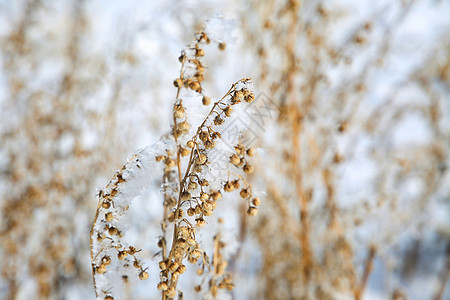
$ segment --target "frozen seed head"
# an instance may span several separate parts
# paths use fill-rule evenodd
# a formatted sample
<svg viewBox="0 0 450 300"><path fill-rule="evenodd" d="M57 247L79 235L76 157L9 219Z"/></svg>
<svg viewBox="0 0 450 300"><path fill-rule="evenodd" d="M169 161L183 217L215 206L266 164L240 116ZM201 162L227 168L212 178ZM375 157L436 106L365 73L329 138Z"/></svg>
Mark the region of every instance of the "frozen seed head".
<svg viewBox="0 0 450 300"><path fill-rule="evenodd" d="M215 144L215 143L209 140L207 140L204 144L206 149L210 149L214 148Z"/></svg>
<svg viewBox="0 0 450 300"><path fill-rule="evenodd" d="M194 216L195 214L195 209L191 207L191 209L190 207L187 211L187 215L190 216Z"/></svg>
<svg viewBox="0 0 450 300"><path fill-rule="evenodd" d="M166 281L162 282L160 282L157 287L158 289L158 290L162 291L166 291L168 289L168 285Z"/></svg>
<svg viewBox="0 0 450 300"><path fill-rule="evenodd" d="M159 268L163 271L165 271L167 268L167 263L164 261L160 261L159 264Z"/></svg>
<svg viewBox="0 0 450 300"><path fill-rule="evenodd" d="M117 235L119 232L117 228L113 227L109 227L108 232L111 236L113 235Z"/></svg>
<svg viewBox="0 0 450 300"><path fill-rule="evenodd" d="M182 111L176 111L176 109L173 113L174 117L179 119L184 117L184 112Z"/></svg>
<svg viewBox="0 0 450 300"><path fill-rule="evenodd" d="M107 297L106 295L104 299L107 300L114 300L114 297L108 295Z"/></svg>
<svg viewBox="0 0 450 300"><path fill-rule="evenodd" d="M248 94L246 97L245 95L244 101L248 103L250 103L254 101L255 100L255 96L254 93L252 93Z"/></svg>
<svg viewBox="0 0 450 300"><path fill-rule="evenodd" d="M234 189L238 189L240 187L239 180L237 179L235 180L233 180L232 183Z"/></svg>
<svg viewBox="0 0 450 300"><path fill-rule="evenodd" d="M236 166L239 165L240 161L240 158L235 154L233 154L230 158L230 162L234 165Z"/></svg>
<svg viewBox="0 0 450 300"><path fill-rule="evenodd" d="M196 242L195 239L191 238L193 237L188 237L186 241L187 243L190 247L194 247L196 246Z"/></svg>
<svg viewBox="0 0 450 300"><path fill-rule="evenodd" d="M181 264L177 270L178 273L183 274L186 270L186 266L182 264Z"/></svg>
<svg viewBox="0 0 450 300"><path fill-rule="evenodd" d="M104 256L102 259L102 265L105 265L106 266L110 264L111 262L111 257L109 256Z"/></svg>
<svg viewBox="0 0 450 300"><path fill-rule="evenodd" d="M155 160L158 162L165 160L165 156L163 155L159 155L155 157Z"/></svg>
<svg viewBox="0 0 450 300"><path fill-rule="evenodd" d="M123 260L126 258L127 254L127 252L123 251L119 251L118 255L118 259L122 261Z"/></svg>
<svg viewBox="0 0 450 300"><path fill-rule="evenodd" d="M96 268L96 273L100 274L104 274L106 271L106 265L102 264Z"/></svg>
<svg viewBox="0 0 450 300"><path fill-rule="evenodd" d="M229 106L225 108L224 111L225 115L228 117L230 117L233 110L231 106Z"/></svg>
<svg viewBox="0 0 450 300"><path fill-rule="evenodd" d="M203 153L199 155L199 162L202 164L206 163L207 159L207 158L206 154L203 154Z"/></svg>
<svg viewBox="0 0 450 300"><path fill-rule="evenodd" d="M226 43L224 42L220 42L218 45L219 50L224 51L226 48Z"/></svg>
<svg viewBox="0 0 450 300"><path fill-rule="evenodd" d="M179 123L178 128L182 133L184 133L188 132L190 128L190 124L186 121Z"/></svg>
<svg viewBox="0 0 450 300"><path fill-rule="evenodd" d="M190 154L190 150L185 148L181 148L181 155L184 157L188 156Z"/></svg>
<svg viewBox="0 0 450 300"><path fill-rule="evenodd" d="M249 165L250 164L245 164L243 168L244 172L248 174L250 174L254 172L254 170L253 166Z"/></svg>
<svg viewBox="0 0 450 300"><path fill-rule="evenodd" d="M108 212L107 214L106 212L105 219L107 222L111 222L113 220L113 216L112 212Z"/></svg>
<svg viewBox="0 0 450 300"><path fill-rule="evenodd" d="M198 186L199 185L195 182L190 182L188 186L188 190L195 190Z"/></svg>
<svg viewBox="0 0 450 300"><path fill-rule="evenodd" d="M203 192L202 194L201 192L200 199L201 201L205 201L209 199L209 195L208 194Z"/></svg>
<svg viewBox="0 0 450 300"><path fill-rule="evenodd" d="M199 48L197 48L196 51L196 56L201 57L205 55L205 53L203 49Z"/></svg>
<svg viewBox="0 0 450 300"><path fill-rule="evenodd" d="M250 196L251 195L248 189L242 189L240 192L240 196L245 199L246 198Z"/></svg>
<svg viewBox="0 0 450 300"><path fill-rule="evenodd" d="M191 194L189 192L185 191L181 193L181 199L182 201L186 201L191 199Z"/></svg>
<svg viewBox="0 0 450 300"><path fill-rule="evenodd" d="M202 205L203 210L206 211L211 211L213 210L213 206L210 201L206 201L208 202L204 202Z"/></svg>
<svg viewBox="0 0 450 300"><path fill-rule="evenodd" d="M173 273L176 271L179 266L180 265L176 262L173 262L169 264L169 270L172 274Z"/></svg>
<svg viewBox="0 0 450 300"><path fill-rule="evenodd" d="M172 298L174 298L176 295L176 289L172 286L170 286L166 291L166 293L167 297Z"/></svg>
<svg viewBox="0 0 450 300"><path fill-rule="evenodd" d="M224 186L224 191L227 192L232 192L234 189L234 187L232 183L233 182L227 181Z"/></svg>
<svg viewBox="0 0 450 300"><path fill-rule="evenodd" d="M181 209L179 209L175 211L175 215L176 219L182 219L184 214L184 211Z"/></svg>
<svg viewBox="0 0 450 300"><path fill-rule="evenodd" d="M164 162L165 165L169 168L174 167L176 163L175 160L168 157L167 156Z"/></svg>
<svg viewBox="0 0 450 300"><path fill-rule="evenodd" d="M141 266L139 262L140 261L135 260L133 263L133 267L136 268L140 268Z"/></svg>
<svg viewBox="0 0 450 300"><path fill-rule="evenodd" d="M259 206L261 202L260 200L261 199L257 197L252 199L252 204L255 206Z"/></svg>
<svg viewBox="0 0 450 300"><path fill-rule="evenodd" d="M183 226L184 227L179 227L179 233L183 238L187 238L190 234L189 230L188 228Z"/></svg>
<svg viewBox="0 0 450 300"><path fill-rule="evenodd" d="M204 105L208 105L212 102L211 101L210 97L206 96L203 96L202 103Z"/></svg>
<svg viewBox="0 0 450 300"><path fill-rule="evenodd" d="M206 222L203 218L197 218L196 221L196 223L199 228L203 228L205 226Z"/></svg>
<svg viewBox="0 0 450 300"><path fill-rule="evenodd" d="M188 148L193 148L195 144L194 143L192 140L189 140L186 144Z"/></svg>
<svg viewBox="0 0 450 300"><path fill-rule="evenodd" d="M186 56L184 52L179 56L179 58L178 59L180 63L184 63L186 59Z"/></svg>
<svg viewBox="0 0 450 300"><path fill-rule="evenodd" d="M209 186L209 181L205 179L201 179L200 181L199 179L199 184L204 187Z"/></svg>
<svg viewBox="0 0 450 300"><path fill-rule="evenodd" d="M211 195L211 196L214 201L218 201L217 200L221 199L222 195L219 191L214 191Z"/></svg>
<svg viewBox="0 0 450 300"><path fill-rule="evenodd" d="M214 119L214 125L218 126L223 124L224 122L224 121L221 117L217 115Z"/></svg>
<svg viewBox="0 0 450 300"><path fill-rule="evenodd" d="M149 274L145 271L141 271L138 276L139 276L140 281L141 280L145 280L149 278Z"/></svg>
<svg viewBox="0 0 450 300"><path fill-rule="evenodd" d="M258 211L256 207L249 207L247 211L247 214L250 216L256 216Z"/></svg>
<svg viewBox="0 0 450 300"><path fill-rule="evenodd" d="M176 88L179 88L183 86L183 80L179 78L175 79L173 83Z"/></svg>
<svg viewBox="0 0 450 300"><path fill-rule="evenodd" d="M248 148L250 149L246 149L248 150L246 151L248 156L251 157L254 155L254 149L252 148Z"/></svg>

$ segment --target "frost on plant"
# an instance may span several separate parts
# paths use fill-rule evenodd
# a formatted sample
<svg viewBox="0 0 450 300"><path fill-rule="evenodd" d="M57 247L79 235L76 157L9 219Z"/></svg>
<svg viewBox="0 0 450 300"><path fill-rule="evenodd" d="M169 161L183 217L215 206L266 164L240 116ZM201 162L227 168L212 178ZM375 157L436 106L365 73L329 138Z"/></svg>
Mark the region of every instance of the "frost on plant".
<svg viewBox="0 0 450 300"><path fill-rule="evenodd" d="M240 138L250 124L242 120L230 129L236 118L243 118L243 108L255 100L252 80L247 78L242 79L233 84L223 97L213 101L204 91L202 84L204 78L205 64L203 60L205 53L204 46L212 42L206 31L196 33L194 41L183 50L179 58L181 69L179 77L173 81L177 90L172 112L173 120L170 133L162 137L161 142L151 148L145 148L134 155L121 170L117 171L110 183L98 193L99 202L91 235L91 257L97 298L113 299L120 296L124 284L131 275L143 280L149 277L145 264L138 257L141 250L127 243L125 237L125 215L134 198L148 185L147 179L155 175L158 168L163 169L162 184L163 203L164 209L161 224L162 233L158 243L161 250L159 255L160 280L157 288L161 291L162 299L172 299L178 295L177 284L181 275L185 272L187 263L198 264L203 269L214 270L210 288L212 295L231 290L233 286L231 276L225 273L227 263L220 254L223 245L219 234L215 236L213 261L209 260L206 250L201 248L196 235L200 229L206 226L224 193L239 191L239 196L247 202L247 214L252 216L256 215L260 199L253 196L252 187L244 177L254 171L251 161L254 150L239 143ZM212 41L218 43L219 49L224 50L225 41L216 36ZM215 28L221 24L216 20L212 22Z"/></svg>

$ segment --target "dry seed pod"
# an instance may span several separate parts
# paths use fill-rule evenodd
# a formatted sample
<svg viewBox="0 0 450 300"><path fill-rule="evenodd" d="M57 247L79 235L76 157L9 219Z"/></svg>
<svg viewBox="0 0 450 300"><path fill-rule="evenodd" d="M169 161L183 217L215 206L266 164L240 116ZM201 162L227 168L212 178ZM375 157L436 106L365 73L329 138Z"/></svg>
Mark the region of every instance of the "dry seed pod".
<svg viewBox="0 0 450 300"><path fill-rule="evenodd" d="M199 48L197 48L196 51L196 56L201 57L205 55L205 53L203 49Z"/></svg>
<svg viewBox="0 0 450 300"><path fill-rule="evenodd" d="M233 110L231 106L229 106L225 108L224 112L227 117L230 117Z"/></svg>
<svg viewBox="0 0 450 300"><path fill-rule="evenodd" d="M249 165L250 164L245 164L243 169L245 173L249 174L254 172L254 170L253 166Z"/></svg>
<svg viewBox="0 0 450 300"><path fill-rule="evenodd" d="M138 268L140 268L141 267L139 262L136 260L133 262L133 267Z"/></svg>
<svg viewBox="0 0 450 300"><path fill-rule="evenodd" d="M178 88L182 86L183 86L183 81L179 78L177 79L175 79L173 83L176 88Z"/></svg>
<svg viewBox="0 0 450 300"><path fill-rule="evenodd" d="M224 123L224 121L221 117L217 115L214 120L214 125L217 125L218 126Z"/></svg>
<svg viewBox="0 0 450 300"><path fill-rule="evenodd" d="M202 104L204 105L208 105L212 102L211 101L210 97L204 96L203 95Z"/></svg>
<svg viewBox="0 0 450 300"><path fill-rule="evenodd" d="M149 274L147 272L143 271L141 271L138 276L139 276L140 281L141 280L145 280L149 278Z"/></svg>
<svg viewBox="0 0 450 300"><path fill-rule="evenodd" d="M237 179L235 180L233 180L232 183L234 189L238 189L240 187L239 180Z"/></svg>
<svg viewBox="0 0 450 300"><path fill-rule="evenodd" d="M254 149L252 148L248 148L246 152L249 157L252 157L254 154Z"/></svg>
<svg viewBox="0 0 450 300"><path fill-rule="evenodd" d="M176 271L179 265L177 262L172 262L169 266L169 271L172 273Z"/></svg>
<svg viewBox="0 0 450 300"><path fill-rule="evenodd" d="M249 216L253 216L257 215L258 210L257 209L256 207L249 207L247 211L247 213Z"/></svg>
<svg viewBox="0 0 450 300"><path fill-rule="evenodd" d="M226 48L226 43L224 42L220 42L218 45L219 50L224 51Z"/></svg>
<svg viewBox="0 0 450 300"><path fill-rule="evenodd" d="M182 264L181 264L177 270L177 272L180 272L178 273L183 274L186 270L186 266Z"/></svg>
<svg viewBox="0 0 450 300"><path fill-rule="evenodd" d="M216 201L220 199L221 199L222 195L219 191L216 191L212 193L211 196L214 201Z"/></svg>
<svg viewBox="0 0 450 300"><path fill-rule="evenodd" d="M206 222L203 218L197 218L196 221L196 223L199 228L203 228L205 226Z"/></svg>
<svg viewBox="0 0 450 300"><path fill-rule="evenodd" d="M225 192L230 192L234 190L234 187L232 183L228 181L227 181L225 185L224 184L224 188Z"/></svg>
<svg viewBox="0 0 450 300"><path fill-rule="evenodd" d="M240 193L240 196L245 199L246 198L250 196L250 193L248 189L242 189Z"/></svg>
<svg viewBox="0 0 450 300"><path fill-rule="evenodd" d="M173 113L174 117L178 119L180 119L184 117L184 112L179 110L177 111L176 109Z"/></svg>
<svg viewBox="0 0 450 300"><path fill-rule="evenodd" d="M113 227L109 227L108 232L110 235L117 235L119 232L117 228Z"/></svg>
<svg viewBox="0 0 450 300"><path fill-rule="evenodd" d="M127 254L127 252L123 251L119 251L118 255L118 259L122 261L123 260L126 258Z"/></svg>
<svg viewBox="0 0 450 300"><path fill-rule="evenodd" d="M100 274L104 274L106 271L106 266L103 264L102 264L96 268L96 273Z"/></svg>
<svg viewBox="0 0 450 300"><path fill-rule="evenodd" d="M181 132L188 132L190 128L190 124L186 121L180 123L179 122L178 127Z"/></svg>
<svg viewBox="0 0 450 300"><path fill-rule="evenodd" d="M202 180L199 180L200 185L204 187L209 186L209 184L208 180L204 179L200 179Z"/></svg>
<svg viewBox="0 0 450 300"><path fill-rule="evenodd" d="M174 287L172 286L170 287L166 290L166 293L167 297L172 298L174 298L176 295L176 291Z"/></svg>
<svg viewBox="0 0 450 300"><path fill-rule="evenodd" d="M257 197L253 199L252 200L252 204L256 206L259 206L261 202L259 198Z"/></svg>
<svg viewBox="0 0 450 300"><path fill-rule="evenodd" d="M195 190L198 186L199 185L195 182L190 182L188 186L188 190Z"/></svg>
<svg viewBox="0 0 450 300"><path fill-rule="evenodd" d="M190 150L185 148L181 148L181 155L184 157L188 156L190 154Z"/></svg>
<svg viewBox="0 0 450 300"><path fill-rule="evenodd" d="M240 161L240 158L235 154L233 154L230 158L230 162L234 165L236 166L239 165Z"/></svg>
<svg viewBox="0 0 450 300"><path fill-rule="evenodd" d="M111 257L109 256L104 256L102 259L102 264L106 266L110 264L111 262Z"/></svg>
<svg viewBox="0 0 450 300"><path fill-rule="evenodd" d="M191 207L191 209L190 207L187 211L187 215L190 216L194 216L195 214L195 209Z"/></svg>
<svg viewBox="0 0 450 300"><path fill-rule="evenodd" d="M191 194L189 192L185 191L181 193L181 199L182 201L186 201L191 199Z"/></svg>
<svg viewBox="0 0 450 300"><path fill-rule="evenodd" d="M200 199L201 201L205 201L209 199L209 195L206 193L201 193Z"/></svg>
<svg viewBox="0 0 450 300"><path fill-rule="evenodd" d="M195 144L194 143L193 141L189 140L186 144L188 148L193 148Z"/></svg>
<svg viewBox="0 0 450 300"><path fill-rule="evenodd" d="M183 52L179 57L180 58L178 58L180 63L184 63L186 59L186 56Z"/></svg>
<svg viewBox="0 0 450 300"><path fill-rule="evenodd" d="M203 164L207 161L207 157L206 154L200 154L199 157L199 161L202 165Z"/></svg>
<svg viewBox="0 0 450 300"><path fill-rule="evenodd" d="M167 282L163 281L165 282L160 282L157 287L158 289L158 290L162 291L166 291L168 288Z"/></svg>
<svg viewBox="0 0 450 300"><path fill-rule="evenodd" d="M107 222L111 222L113 220L113 216L112 212L108 212L107 214L106 212L105 219Z"/></svg>
<svg viewBox="0 0 450 300"><path fill-rule="evenodd" d="M254 101L255 100L255 96L254 93L251 93L244 98L245 102L250 103Z"/></svg>
<svg viewBox="0 0 450 300"><path fill-rule="evenodd" d="M159 264L159 268L163 271L167 269L167 263L164 261L160 261Z"/></svg>

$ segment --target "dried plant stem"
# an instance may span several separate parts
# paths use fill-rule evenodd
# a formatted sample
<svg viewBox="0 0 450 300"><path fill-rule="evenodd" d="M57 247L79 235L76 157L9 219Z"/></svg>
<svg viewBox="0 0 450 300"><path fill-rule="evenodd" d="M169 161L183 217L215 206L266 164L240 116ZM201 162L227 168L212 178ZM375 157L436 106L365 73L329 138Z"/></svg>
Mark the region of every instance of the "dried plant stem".
<svg viewBox="0 0 450 300"><path fill-rule="evenodd" d="M445 263L443 268L442 273L440 280L440 285L434 297L433 296L433 300L440 300L443 298L445 289L450 276L450 243L447 244L446 253L446 263Z"/></svg>
<svg viewBox="0 0 450 300"><path fill-rule="evenodd" d="M370 245L369 252L365 262L365 265L363 274L362 279L359 285L356 287L354 292L355 300L360 300L361 298L367 283L368 279L373 268L373 261L376 254L376 249L374 245Z"/></svg>

